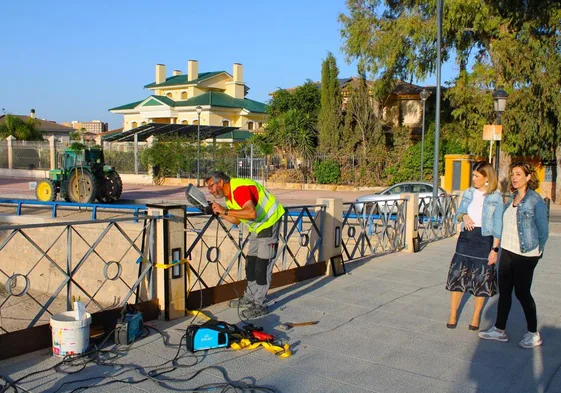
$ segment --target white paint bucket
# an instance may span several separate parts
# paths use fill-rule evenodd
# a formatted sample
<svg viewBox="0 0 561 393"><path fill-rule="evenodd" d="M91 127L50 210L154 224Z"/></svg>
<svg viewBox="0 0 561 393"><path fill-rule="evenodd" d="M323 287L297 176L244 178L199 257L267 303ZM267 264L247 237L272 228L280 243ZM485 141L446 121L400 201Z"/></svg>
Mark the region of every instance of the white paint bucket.
<svg viewBox="0 0 561 393"><path fill-rule="evenodd" d="M81 320L75 320L76 311L69 311L53 315L50 320L50 324L52 332L52 344L53 356L62 357L73 354L82 354L87 350L89 343L91 316L89 313L85 313L86 318Z"/></svg>

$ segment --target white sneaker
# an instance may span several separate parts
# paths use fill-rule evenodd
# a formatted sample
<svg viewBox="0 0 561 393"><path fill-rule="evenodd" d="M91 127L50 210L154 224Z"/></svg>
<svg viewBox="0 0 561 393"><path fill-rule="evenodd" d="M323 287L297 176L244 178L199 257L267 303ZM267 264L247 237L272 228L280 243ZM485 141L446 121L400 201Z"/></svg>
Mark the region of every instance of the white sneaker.
<svg viewBox="0 0 561 393"><path fill-rule="evenodd" d="M529 349L542 345L543 342L539 333L538 332L534 333L530 332L527 332L523 337L523 338L519 343L520 347Z"/></svg>
<svg viewBox="0 0 561 393"><path fill-rule="evenodd" d="M508 337L505 331L501 331L494 326L493 325L490 329L483 331L479 332L478 335L481 339L494 340L501 342L506 342L508 341Z"/></svg>

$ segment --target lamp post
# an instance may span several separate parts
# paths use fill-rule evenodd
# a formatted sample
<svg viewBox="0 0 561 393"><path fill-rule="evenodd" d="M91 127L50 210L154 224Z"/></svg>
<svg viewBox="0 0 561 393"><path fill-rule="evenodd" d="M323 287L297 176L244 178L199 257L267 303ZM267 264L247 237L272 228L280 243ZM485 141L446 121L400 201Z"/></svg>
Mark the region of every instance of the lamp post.
<svg viewBox="0 0 561 393"><path fill-rule="evenodd" d="M502 114L505 112L508 95L506 91L504 91L502 86L498 86L498 89L493 93L494 105L494 109L496 117L496 123L501 126ZM497 177L499 174L500 147L500 140L496 140L495 165L495 169L497 173Z"/></svg>
<svg viewBox="0 0 561 393"><path fill-rule="evenodd" d="M425 89L423 89L420 93L420 97L422 101L423 110L422 119L422 136L421 147L420 170L420 181L424 180L423 179L424 165L424 146L425 124L425 107L426 101L430 95L430 92Z"/></svg>
<svg viewBox="0 0 561 393"><path fill-rule="evenodd" d="M433 193L431 214L434 218L434 223L437 223L439 185L439 156L440 120L441 98L441 78L442 58L441 60L442 23L444 0L437 0L437 42L436 85L435 126L435 138L434 147L433 170Z"/></svg>
<svg viewBox="0 0 561 393"><path fill-rule="evenodd" d="M197 187L201 186L200 185L200 116L203 109L201 106L197 106L195 109L197 113L198 117L197 124Z"/></svg>

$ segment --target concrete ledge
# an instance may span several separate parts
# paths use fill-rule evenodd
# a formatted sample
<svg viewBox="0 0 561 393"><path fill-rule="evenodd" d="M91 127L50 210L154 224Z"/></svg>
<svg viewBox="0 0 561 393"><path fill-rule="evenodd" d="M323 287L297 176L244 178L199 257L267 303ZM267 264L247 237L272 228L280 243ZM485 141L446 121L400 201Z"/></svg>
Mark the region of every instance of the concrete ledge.
<svg viewBox="0 0 561 393"><path fill-rule="evenodd" d="M7 178L30 179L41 179L49 177L49 170L36 170L14 169L0 168L0 177ZM124 184L141 184L150 185L154 184L151 176L144 174L125 174L119 173L119 174Z"/></svg>
<svg viewBox="0 0 561 393"><path fill-rule="evenodd" d="M299 183L275 182L271 182L269 181L265 183L266 187L270 189L284 189L307 190L330 191L371 191L375 192L380 191L387 187L360 187L345 185L323 184Z"/></svg>
<svg viewBox="0 0 561 393"><path fill-rule="evenodd" d="M144 174L123 174L119 173L121 179L124 184L135 184L150 185L154 184L151 176Z"/></svg>
<svg viewBox="0 0 561 393"><path fill-rule="evenodd" d="M49 171L47 170L32 170L16 169L12 169L0 168L0 177L11 178L28 178L39 179L48 177Z"/></svg>

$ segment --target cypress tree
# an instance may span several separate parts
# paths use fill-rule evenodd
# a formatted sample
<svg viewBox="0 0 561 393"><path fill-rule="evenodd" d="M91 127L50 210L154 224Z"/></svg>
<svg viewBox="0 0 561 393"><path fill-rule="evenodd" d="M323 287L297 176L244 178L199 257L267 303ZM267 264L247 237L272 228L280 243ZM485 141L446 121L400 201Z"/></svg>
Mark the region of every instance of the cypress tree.
<svg viewBox="0 0 561 393"><path fill-rule="evenodd" d="M338 151L341 143L340 122L341 124L341 95L338 77L338 69L335 58L329 51L327 57L322 64L321 92L321 105L318 117L319 145L320 152L325 153L334 153Z"/></svg>

